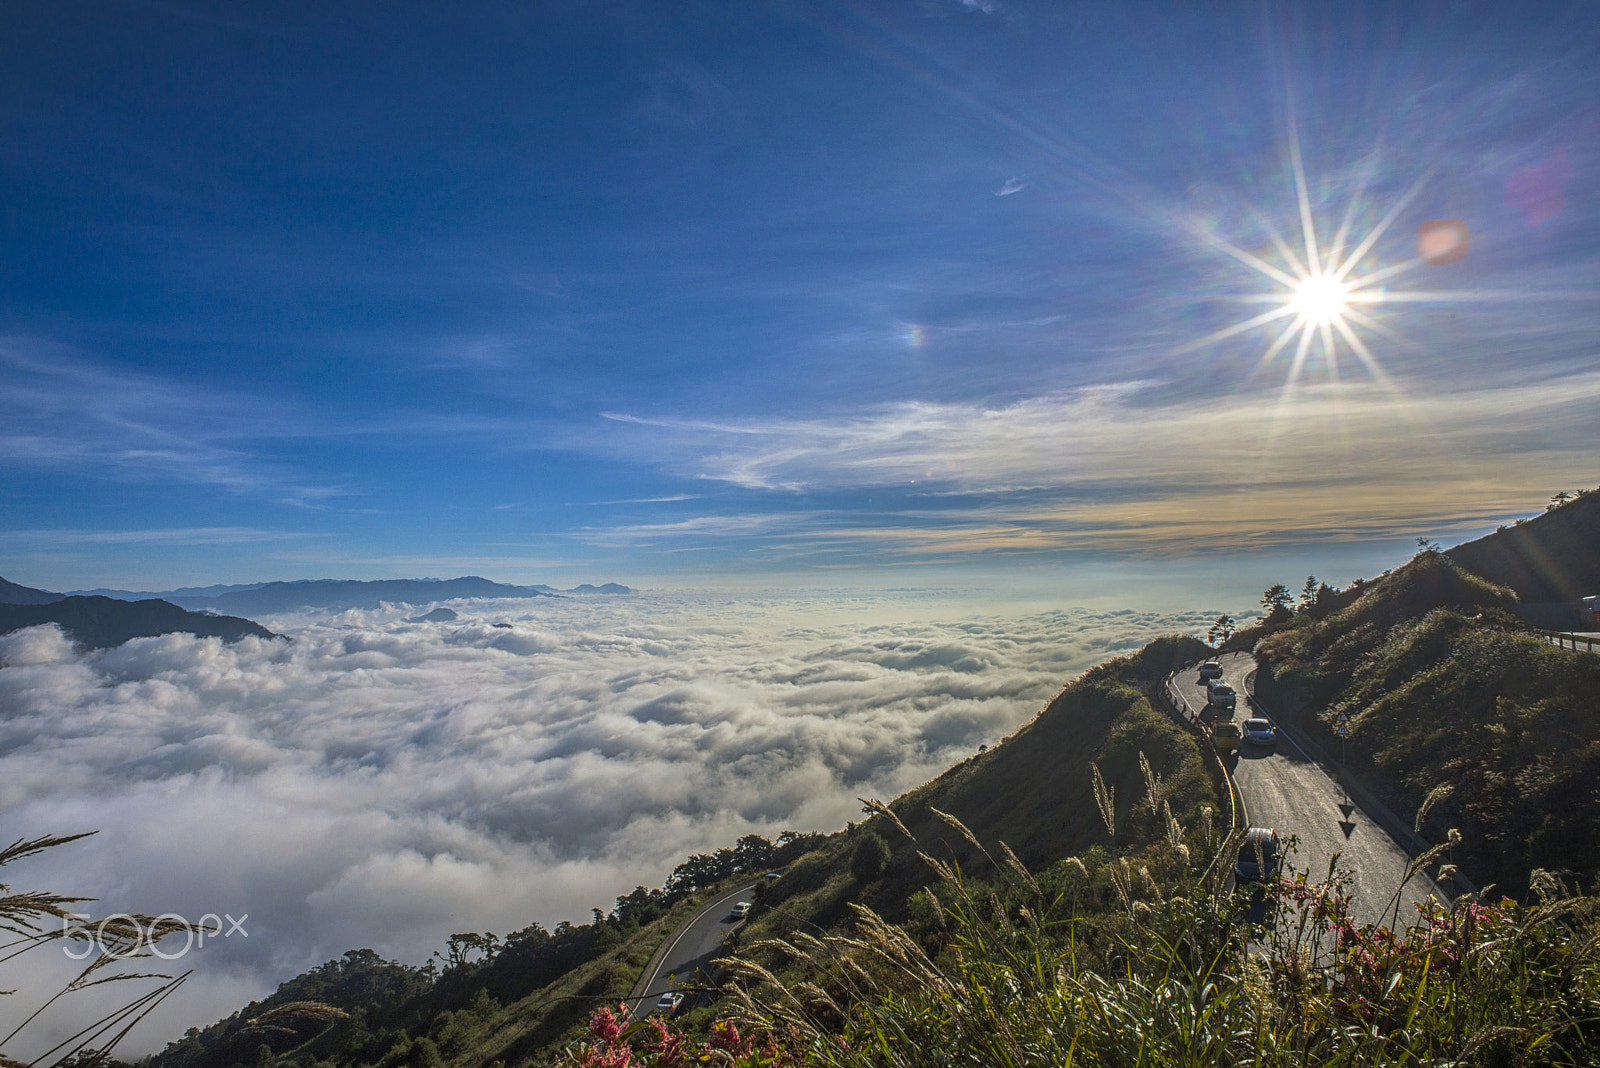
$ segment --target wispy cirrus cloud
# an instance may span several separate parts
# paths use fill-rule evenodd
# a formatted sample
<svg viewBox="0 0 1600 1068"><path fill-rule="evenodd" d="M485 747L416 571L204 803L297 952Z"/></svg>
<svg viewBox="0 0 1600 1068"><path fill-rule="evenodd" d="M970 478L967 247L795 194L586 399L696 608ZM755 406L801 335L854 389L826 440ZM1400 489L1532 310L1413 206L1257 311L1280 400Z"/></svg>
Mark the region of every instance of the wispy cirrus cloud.
<svg viewBox="0 0 1600 1068"><path fill-rule="evenodd" d="M304 435L309 429L294 411L262 397L218 390L101 364L64 345L32 338L0 337L0 372L6 377L6 389L0 392L0 449L8 464L95 472L112 478L172 480L313 503L339 491L333 487L310 485L285 466L247 447L249 440Z"/></svg>
<svg viewBox="0 0 1600 1068"><path fill-rule="evenodd" d="M593 503L604 506L611 505L662 503L671 503L689 500L697 499L699 495L691 494L673 494L671 495L601 501Z"/></svg>
<svg viewBox="0 0 1600 1068"><path fill-rule="evenodd" d="M0 543L15 545L40 545L81 544L85 545L154 544L184 545L241 544L294 540L314 536L306 532L267 530L244 527L206 527L196 528L135 529L125 530L35 529L0 531Z"/></svg>
<svg viewBox="0 0 1600 1068"><path fill-rule="evenodd" d="M640 540L677 536L747 536L776 528L773 537L939 553L1031 552L1078 547L1154 549L1257 547L1266 542L1392 536L1516 512L1525 506L1529 485L1593 479L1585 450L1553 447L1551 442L1592 440L1592 413L1600 395L1600 373L1586 371L1526 381L1483 381L1449 391L1407 392L1371 384L1320 384L1289 393L1191 398L1176 388L1143 380L1026 398L999 405L905 402L829 418L782 420L657 420L615 415L637 429L633 448L648 447L676 475L727 483L744 490L795 496L852 495L850 508L762 512L748 507L736 515L617 527L610 536ZM891 492L869 507L864 495Z"/></svg>

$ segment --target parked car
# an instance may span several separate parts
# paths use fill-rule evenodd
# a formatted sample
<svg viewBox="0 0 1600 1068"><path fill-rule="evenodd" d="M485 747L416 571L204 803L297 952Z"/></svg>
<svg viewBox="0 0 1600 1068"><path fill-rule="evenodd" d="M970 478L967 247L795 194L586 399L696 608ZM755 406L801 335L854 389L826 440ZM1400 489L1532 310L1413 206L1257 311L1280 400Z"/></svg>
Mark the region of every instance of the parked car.
<svg viewBox="0 0 1600 1068"><path fill-rule="evenodd" d="M1242 733L1237 723L1230 719L1218 721L1212 728L1212 739L1215 746L1220 752L1229 753L1237 752L1240 747Z"/></svg>
<svg viewBox="0 0 1600 1068"><path fill-rule="evenodd" d="M750 902L741 901L734 905L731 914L732 918L736 920L743 920L747 916L751 906Z"/></svg>
<svg viewBox="0 0 1600 1068"><path fill-rule="evenodd" d="M1242 882L1256 882L1275 878L1280 870L1282 859L1281 844L1274 830L1266 827L1252 827L1246 830L1245 840L1235 864L1235 878Z"/></svg>
<svg viewBox="0 0 1600 1068"><path fill-rule="evenodd" d="M656 1003L655 1010L671 1015L675 1012L685 999L682 993L668 991L662 994Z"/></svg>
<svg viewBox="0 0 1600 1068"><path fill-rule="evenodd" d="M1213 678L1220 678L1223 673L1221 666L1217 661L1207 661L1199 665L1199 682L1204 683Z"/></svg>
<svg viewBox="0 0 1600 1068"><path fill-rule="evenodd" d="M1254 744L1269 745L1275 744L1276 734L1274 726L1268 719L1260 717L1254 717L1246 720L1243 729L1245 738Z"/></svg>

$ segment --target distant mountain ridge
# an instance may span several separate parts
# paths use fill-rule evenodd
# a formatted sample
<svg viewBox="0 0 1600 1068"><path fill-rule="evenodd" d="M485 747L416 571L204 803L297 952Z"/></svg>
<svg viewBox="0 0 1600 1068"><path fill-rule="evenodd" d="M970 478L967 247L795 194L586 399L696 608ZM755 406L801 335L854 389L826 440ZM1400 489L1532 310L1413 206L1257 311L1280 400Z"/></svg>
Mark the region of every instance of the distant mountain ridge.
<svg viewBox="0 0 1600 1068"><path fill-rule="evenodd" d="M237 591L214 597L181 598L176 602L188 607L259 614L310 609L375 609L386 603L423 604L444 600L486 598L526 598L554 596L549 592L532 587L506 585L475 576L447 580L409 579L373 580L309 580L293 582L271 582L254 589Z"/></svg>
<svg viewBox="0 0 1600 1068"><path fill-rule="evenodd" d="M20 604L0 602L0 634L48 623L56 623L80 645L95 649L114 648L135 637L151 637L171 633L187 633L202 637L218 637L229 643L247 636L269 639L282 637L248 619L191 612L163 600L124 601L106 597L66 596L47 603Z"/></svg>
<svg viewBox="0 0 1600 1068"><path fill-rule="evenodd" d="M637 592L628 586L609 582L598 586L586 583L565 591L543 584L523 586L498 583L475 575L450 579L306 580L180 588L166 591L133 591L104 588L62 594L23 586L0 579L0 604L46 604L70 596L96 596L134 602L157 599L194 611L257 614L312 609L376 608L385 603L418 605L454 599L527 598L564 595L617 595Z"/></svg>
<svg viewBox="0 0 1600 1068"><path fill-rule="evenodd" d="M620 584L608 582L600 586L596 586L585 583L566 591L556 591L576 594L632 594L635 590Z"/></svg>
<svg viewBox="0 0 1600 1068"><path fill-rule="evenodd" d="M216 584L200 587L185 587L162 591L136 591L117 589L101 588L66 591L68 596L103 596L121 600L161 599L176 603L175 598L192 598L215 597L234 592L258 589L266 582L241 584Z"/></svg>

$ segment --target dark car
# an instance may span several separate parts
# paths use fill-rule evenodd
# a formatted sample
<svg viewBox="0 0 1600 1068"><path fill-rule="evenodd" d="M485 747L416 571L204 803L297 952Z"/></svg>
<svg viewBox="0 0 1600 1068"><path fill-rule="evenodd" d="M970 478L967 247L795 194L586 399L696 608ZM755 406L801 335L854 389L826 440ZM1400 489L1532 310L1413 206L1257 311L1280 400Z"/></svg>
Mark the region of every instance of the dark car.
<svg viewBox="0 0 1600 1068"><path fill-rule="evenodd" d="M1275 878L1280 870L1282 859L1281 844L1273 828L1251 827L1246 831L1244 843L1239 852L1234 869L1236 879L1240 882L1259 882Z"/></svg>

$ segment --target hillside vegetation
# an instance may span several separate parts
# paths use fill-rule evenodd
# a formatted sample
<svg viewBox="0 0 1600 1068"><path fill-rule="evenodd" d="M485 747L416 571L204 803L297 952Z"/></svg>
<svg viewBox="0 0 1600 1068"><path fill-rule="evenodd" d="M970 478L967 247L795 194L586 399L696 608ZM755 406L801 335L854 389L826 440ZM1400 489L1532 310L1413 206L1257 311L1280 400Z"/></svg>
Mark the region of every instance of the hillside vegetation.
<svg viewBox="0 0 1600 1068"><path fill-rule="evenodd" d="M917 854L930 851L963 869L985 862L979 849L939 814L953 816L984 842L1002 842L1035 872L1094 847L1112 845L1094 787L1096 768L1115 807L1116 845L1132 853L1169 838L1171 818L1188 834L1226 804L1225 788L1193 735L1152 704L1151 695L1174 668L1199 657L1208 648L1192 637L1157 639L1140 652L1098 665L1064 688L1034 719L1001 743L974 756L892 802L888 807L916 840L892 832L882 815L832 837L788 870L767 895L768 904L781 904L787 918L752 924L752 937L794 925L826 927L848 921L852 905L866 905L895 920L905 918L915 894L937 878ZM1157 803L1139 805L1149 795L1146 767L1156 779ZM880 854L875 865L856 859L865 849Z"/></svg>
<svg viewBox="0 0 1600 1068"><path fill-rule="evenodd" d="M1579 491L1576 495L1558 494L1546 512L1503 528L1494 533L1445 551L1458 566L1514 591L1519 599L1519 613L1532 625L1569 630L1579 623L1574 602L1600 591L1600 491Z"/></svg>
<svg viewBox="0 0 1600 1068"><path fill-rule="evenodd" d="M1522 628L1514 594L1464 570L1443 552L1428 550L1400 569L1295 614L1255 646L1263 666L1256 685L1264 705L1337 753L1336 721L1347 718L1347 765L1408 823L1436 786L1450 791L1433 805L1427 826L1436 838L1455 827L1463 838L1451 857L1470 878L1520 895L1534 869L1558 870L1589 888L1600 873L1600 656L1558 648Z"/></svg>
<svg viewBox="0 0 1600 1068"><path fill-rule="evenodd" d="M577 1032L592 1007L626 998L654 950L705 893L719 891L733 879L791 860L822 836L790 833L774 844L754 834L743 837L737 846L691 857L678 866L664 889L636 888L608 914L596 907L591 924L560 923L551 931L536 923L502 938L491 933L458 932L424 968L385 960L369 949L355 950L282 984L272 995L205 1029L193 1029L151 1060L152 1068L324 1068L364 1066L383 1068L439 1068L443 1065L527 1064ZM335 1010L339 1018L330 1025L327 1014L297 1011L308 1004Z"/></svg>

